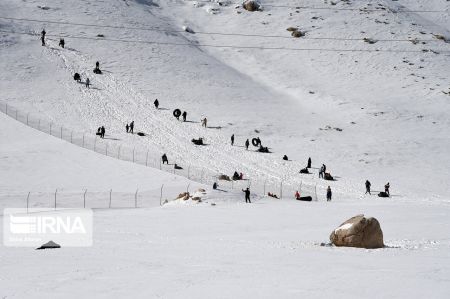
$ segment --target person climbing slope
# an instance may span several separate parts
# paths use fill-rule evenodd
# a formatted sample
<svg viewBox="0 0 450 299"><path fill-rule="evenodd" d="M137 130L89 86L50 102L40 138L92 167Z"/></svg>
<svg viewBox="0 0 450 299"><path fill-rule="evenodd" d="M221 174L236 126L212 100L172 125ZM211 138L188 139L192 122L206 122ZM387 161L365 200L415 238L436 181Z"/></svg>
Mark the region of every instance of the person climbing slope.
<svg viewBox="0 0 450 299"><path fill-rule="evenodd" d="M41 33L41 38L42 46L45 46L45 40L46 32L44 28Z"/></svg>

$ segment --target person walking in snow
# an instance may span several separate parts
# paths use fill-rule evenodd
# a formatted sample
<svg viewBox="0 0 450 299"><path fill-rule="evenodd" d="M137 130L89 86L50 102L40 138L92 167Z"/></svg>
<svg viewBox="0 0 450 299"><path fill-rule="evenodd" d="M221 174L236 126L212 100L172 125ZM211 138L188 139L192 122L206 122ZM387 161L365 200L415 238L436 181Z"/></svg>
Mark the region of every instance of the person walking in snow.
<svg viewBox="0 0 450 299"><path fill-rule="evenodd" d="M164 153L162 156L162 161L163 165L164 163L168 164L168 159L166 154Z"/></svg>
<svg viewBox="0 0 450 299"><path fill-rule="evenodd" d="M245 194L245 199L246 203L251 203L250 198L250 189L248 188L244 189L246 190L242 190Z"/></svg>
<svg viewBox="0 0 450 299"><path fill-rule="evenodd" d="M370 192L371 186L371 185L370 181L366 180L365 184L366 190L365 194L369 193L367 194L371 195L371 190Z"/></svg>
<svg viewBox="0 0 450 299"><path fill-rule="evenodd" d="M59 42L59 46L63 48L65 47L65 41L62 37Z"/></svg>
<svg viewBox="0 0 450 299"><path fill-rule="evenodd" d="M45 38L46 32L44 28L41 33L41 38L42 46L45 46Z"/></svg>
<svg viewBox="0 0 450 299"><path fill-rule="evenodd" d="M324 169L322 165L319 171L319 178L323 178L324 174Z"/></svg>
<svg viewBox="0 0 450 299"><path fill-rule="evenodd" d="M324 163L322 166L323 170L324 175L326 171L326 166Z"/></svg>
<svg viewBox="0 0 450 299"><path fill-rule="evenodd" d="M105 128L103 125L101 128L101 138L104 138L105 136Z"/></svg>
<svg viewBox="0 0 450 299"><path fill-rule="evenodd" d="M389 197L390 195L389 189L390 187L390 183L389 182L384 186L385 188L385 194L386 192Z"/></svg>
<svg viewBox="0 0 450 299"><path fill-rule="evenodd" d="M182 114L183 120L183 122L186 122L187 114L187 113L185 110Z"/></svg>
<svg viewBox="0 0 450 299"><path fill-rule="evenodd" d="M201 123L202 121L202 126L206 128L207 128L207 118L206 117L203 119L202 119Z"/></svg>
<svg viewBox="0 0 450 299"><path fill-rule="evenodd" d="M91 79L87 78L85 84L87 88L90 88L90 80Z"/></svg>
<svg viewBox="0 0 450 299"><path fill-rule="evenodd" d="M327 201L331 201L332 197L332 193L331 188L332 187L328 186L326 194L327 200Z"/></svg>
<svg viewBox="0 0 450 299"><path fill-rule="evenodd" d="M129 130L129 125L127 122L126 127L126 131L128 134Z"/></svg>
<svg viewBox="0 0 450 299"><path fill-rule="evenodd" d="M134 134L134 122L133 120L130 124L129 129L130 133Z"/></svg>
<svg viewBox="0 0 450 299"><path fill-rule="evenodd" d="M231 137L231 144L233 147L234 144L234 140L235 138L234 133Z"/></svg>
<svg viewBox="0 0 450 299"><path fill-rule="evenodd" d="M250 143L248 138L245 143L246 150L248 150L248 149Z"/></svg>
<svg viewBox="0 0 450 299"><path fill-rule="evenodd" d="M295 193L295 199L299 200L300 198L300 192L299 194L298 189Z"/></svg>
<svg viewBox="0 0 450 299"><path fill-rule="evenodd" d="M159 106L159 102L158 99L155 99L154 104L154 105L157 110Z"/></svg>
<svg viewBox="0 0 450 299"><path fill-rule="evenodd" d="M310 156L308 159L307 168L311 168L311 166L312 162Z"/></svg>

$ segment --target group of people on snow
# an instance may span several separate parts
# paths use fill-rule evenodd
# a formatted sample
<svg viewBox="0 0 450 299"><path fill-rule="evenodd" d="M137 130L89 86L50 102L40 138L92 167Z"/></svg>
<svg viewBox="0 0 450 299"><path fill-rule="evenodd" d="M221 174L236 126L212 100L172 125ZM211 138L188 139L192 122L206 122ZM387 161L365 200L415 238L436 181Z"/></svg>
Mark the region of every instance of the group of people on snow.
<svg viewBox="0 0 450 299"><path fill-rule="evenodd" d="M134 121L130 121L132 122L129 124L127 123L125 127L126 128L126 132L129 133L133 134L134 132Z"/></svg>
<svg viewBox="0 0 450 299"><path fill-rule="evenodd" d="M100 136L100 138L104 138L105 136L105 128L106 127L102 126L98 128L97 131L96 135Z"/></svg>

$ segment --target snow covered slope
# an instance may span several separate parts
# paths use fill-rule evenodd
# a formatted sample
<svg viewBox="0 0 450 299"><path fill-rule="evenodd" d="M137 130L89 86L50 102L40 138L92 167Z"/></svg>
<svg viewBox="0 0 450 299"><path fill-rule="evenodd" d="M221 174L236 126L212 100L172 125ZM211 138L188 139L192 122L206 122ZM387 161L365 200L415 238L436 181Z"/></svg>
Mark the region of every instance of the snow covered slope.
<svg viewBox="0 0 450 299"><path fill-rule="evenodd" d="M91 132L101 124L123 143L149 148L157 155L165 152L180 165L193 164L220 173L230 173L236 170L255 180L282 179L296 185L301 179L297 173L310 155L316 167L324 163L340 181L334 188L343 193L360 195L364 179L369 179L378 187L389 181L398 195L410 198L440 198L449 194L444 183L449 176L448 100L449 44L431 34L447 36L448 4L438 0L430 9L438 12L419 13L395 12L401 5L413 11L425 7L401 1L343 1L336 4L306 1L299 10L289 1L278 1L274 7L267 1L264 11L251 13L231 5L185 1L145 1L75 2L67 10L67 1L51 1L43 10L40 2L29 1L18 4L14 1L3 1L1 5L8 18L0 20L2 39L1 99L29 112L37 112L56 123ZM241 147L247 138L259 136L275 154L263 155L228 145L232 133ZM150 139L145 139L125 134L124 125L133 119L138 130L150 133ZM91 79L92 86L90 90L70 79L75 71ZM170 114L175 107L187 111L189 123L179 123ZM26 35L39 32L45 27L49 38L47 47L42 47L36 36ZM293 39L286 28L291 26L306 32L306 37ZM210 146L197 149L189 140L203 136ZM104 75L95 75L91 72L98 59ZM202 129L198 121L207 115L210 129ZM157 97L165 110L155 111L151 105ZM67 48L61 49L57 45L60 36L65 36ZM194 30L194 34L181 31L185 24ZM288 163L280 160L285 153L294 161ZM377 40L375 44L365 43L362 38ZM435 15L438 22L430 27Z"/></svg>
<svg viewBox="0 0 450 299"><path fill-rule="evenodd" d="M319 10L297 9L289 2L279 2L275 8L268 3L263 12L250 13L232 5L205 4L219 8L213 15L203 4L195 5L190 1L151 2L114 1L108 4L79 2L66 9L65 1L54 1L43 10L34 2L25 2L18 8L14 1L1 3L11 19L3 19L2 67L7 71L1 74L3 98L18 107L43 114L53 121L74 128L92 131L102 124L122 142L151 148L157 155L165 151L180 164L194 163L216 172L228 173L237 170L254 179L276 178L298 183L300 179L296 174L308 156L312 156L315 166L325 163L342 182L334 187L343 192L359 194L363 180L368 178L379 186L390 180L397 193L410 198L436 198L445 195L448 190L443 183L449 176L448 133L448 68L450 45L431 34L448 34L441 28L431 28L415 14L396 12L399 3L362 1L330 5L310 1L303 6L332 8ZM227 145L229 137L234 133L240 146L247 138L259 136L276 154L263 155ZM150 140L125 134L123 126L133 119L138 129L150 133ZM11 31L25 33L39 32L45 27L50 39L44 48L32 36L5 33ZM94 88L88 89L70 79L75 71L90 78ZM179 123L170 114L175 107L187 111L191 123ZM304 38L292 39L286 29L291 25L307 32ZM190 143L190 138L204 137L210 146L198 149ZM104 75L93 75L91 71L96 60L100 60ZM234 48L179 46L187 43L238 47ZM448 21L445 5L437 7L441 22ZM204 115L209 118L210 129L205 130L197 123ZM167 110L155 111L151 105L156 97ZM57 48L58 36L66 36L67 49ZM183 25L189 25L197 34L180 32ZM258 49L270 48L317 49L307 51ZM280 158L286 153L295 161L284 164ZM374 44L364 43L363 38L380 40ZM97 34L104 34L104 41L96 39ZM427 42L411 43L416 38ZM42 20L37 22L22 19Z"/></svg>

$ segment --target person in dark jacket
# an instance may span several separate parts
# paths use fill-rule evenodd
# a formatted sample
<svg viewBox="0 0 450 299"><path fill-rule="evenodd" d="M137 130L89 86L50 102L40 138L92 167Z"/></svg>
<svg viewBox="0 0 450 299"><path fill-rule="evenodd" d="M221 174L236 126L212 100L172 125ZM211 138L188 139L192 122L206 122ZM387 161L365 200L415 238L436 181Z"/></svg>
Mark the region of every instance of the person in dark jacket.
<svg viewBox="0 0 450 299"><path fill-rule="evenodd" d="M162 161L163 165L164 163L168 164L168 159L166 154L164 153L162 156Z"/></svg>
<svg viewBox="0 0 450 299"><path fill-rule="evenodd" d="M323 178L324 176L324 169L322 165L319 171L319 178Z"/></svg>
<svg viewBox="0 0 450 299"><path fill-rule="evenodd" d="M134 132L134 121L132 121L129 126L129 132L133 134Z"/></svg>
<svg viewBox="0 0 450 299"><path fill-rule="evenodd" d="M45 46L45 39L46 31L44 30L42 30L41 34L41 38L42 46Z"/></svg>
<svg viewBox="0 0 450 299"><path fill-rule="evenodd" d="M245 199L246 203L251 203L250 198L250 189L248 188L244 189L246 190L242 190L245 194Z"/></svg>
<svg viewBox="0 0 450 299"><path fill-rule="evenodd" d="M310 156L308 159L307 168L311 168L311 166L312 162Z"/></svg>
<svg viewBox="0 0 450 299"><path fill-rule="evenodd" d="M371 190L370 192L371 186L371 185L370 181L366 180L365 184L366 190L365 194L369 193L367 194L371 195Z"/></svg>
<svg viewBox="0 0 450 299"><path fill-rule="evenodd" d="M63 48L65 47L65 41L62 37L59 42L59 46Z"/></svg>
<svg viewBox="0 0 450 299"><path fill-rule="evenodd" d="M231 139L231 144L233 147L235 138L234 134L232 134Z"/></svg>
<svg viewBox="0 0 450 299"><path fill-rule="evenodd" d="M248 149L250 143L248 138L245 143L246 150L248 150Z"/></svg>
<svg viewBox="0 0 450 299"><path fill-rule="evenodd" d="M385 192L386 192L389 197L390 195L389 189L390 187L390 183L389 182L384 186L385 188Z"/></svg>
<svg viewBox="0 0 450 299"><path fill-rule="evenodd" d="M127 123L125 127L126 127L126 131L128 134L129 130L129 124Z"/></svg>
<svg viewBox="0 0 450 299"><path fill-rule="evenodd" d="M101 128L101 138L104 138L105 136L105 128L103 125Z"/></svg>
<svg viewBox="0 0 450 299"><path fill-rule="evenodd" d="M90 79L88 78L86 78L86 80L85 84L87 88L90 88Z"/></svg>
<svg viewBox="0 0 450 299"><path fill-rule="evenodd" d="M185 110L182 114L183 120L183 122L186 122L187 114L187 113Z"/></svg>
<svg viewBox="0 0 450 299"><path fill-rule="evenodd" d="M158 109L159 107L159 103L158 99L155 99L154 104L155 108Z"/></svg>
<svg viewBox="0 0 450 299"><path fill-rule="evenodd" d="M332 187L328 186L326 194L327 200L327 201L331 201L332 197L332 193L331 188Z"/></svg>

